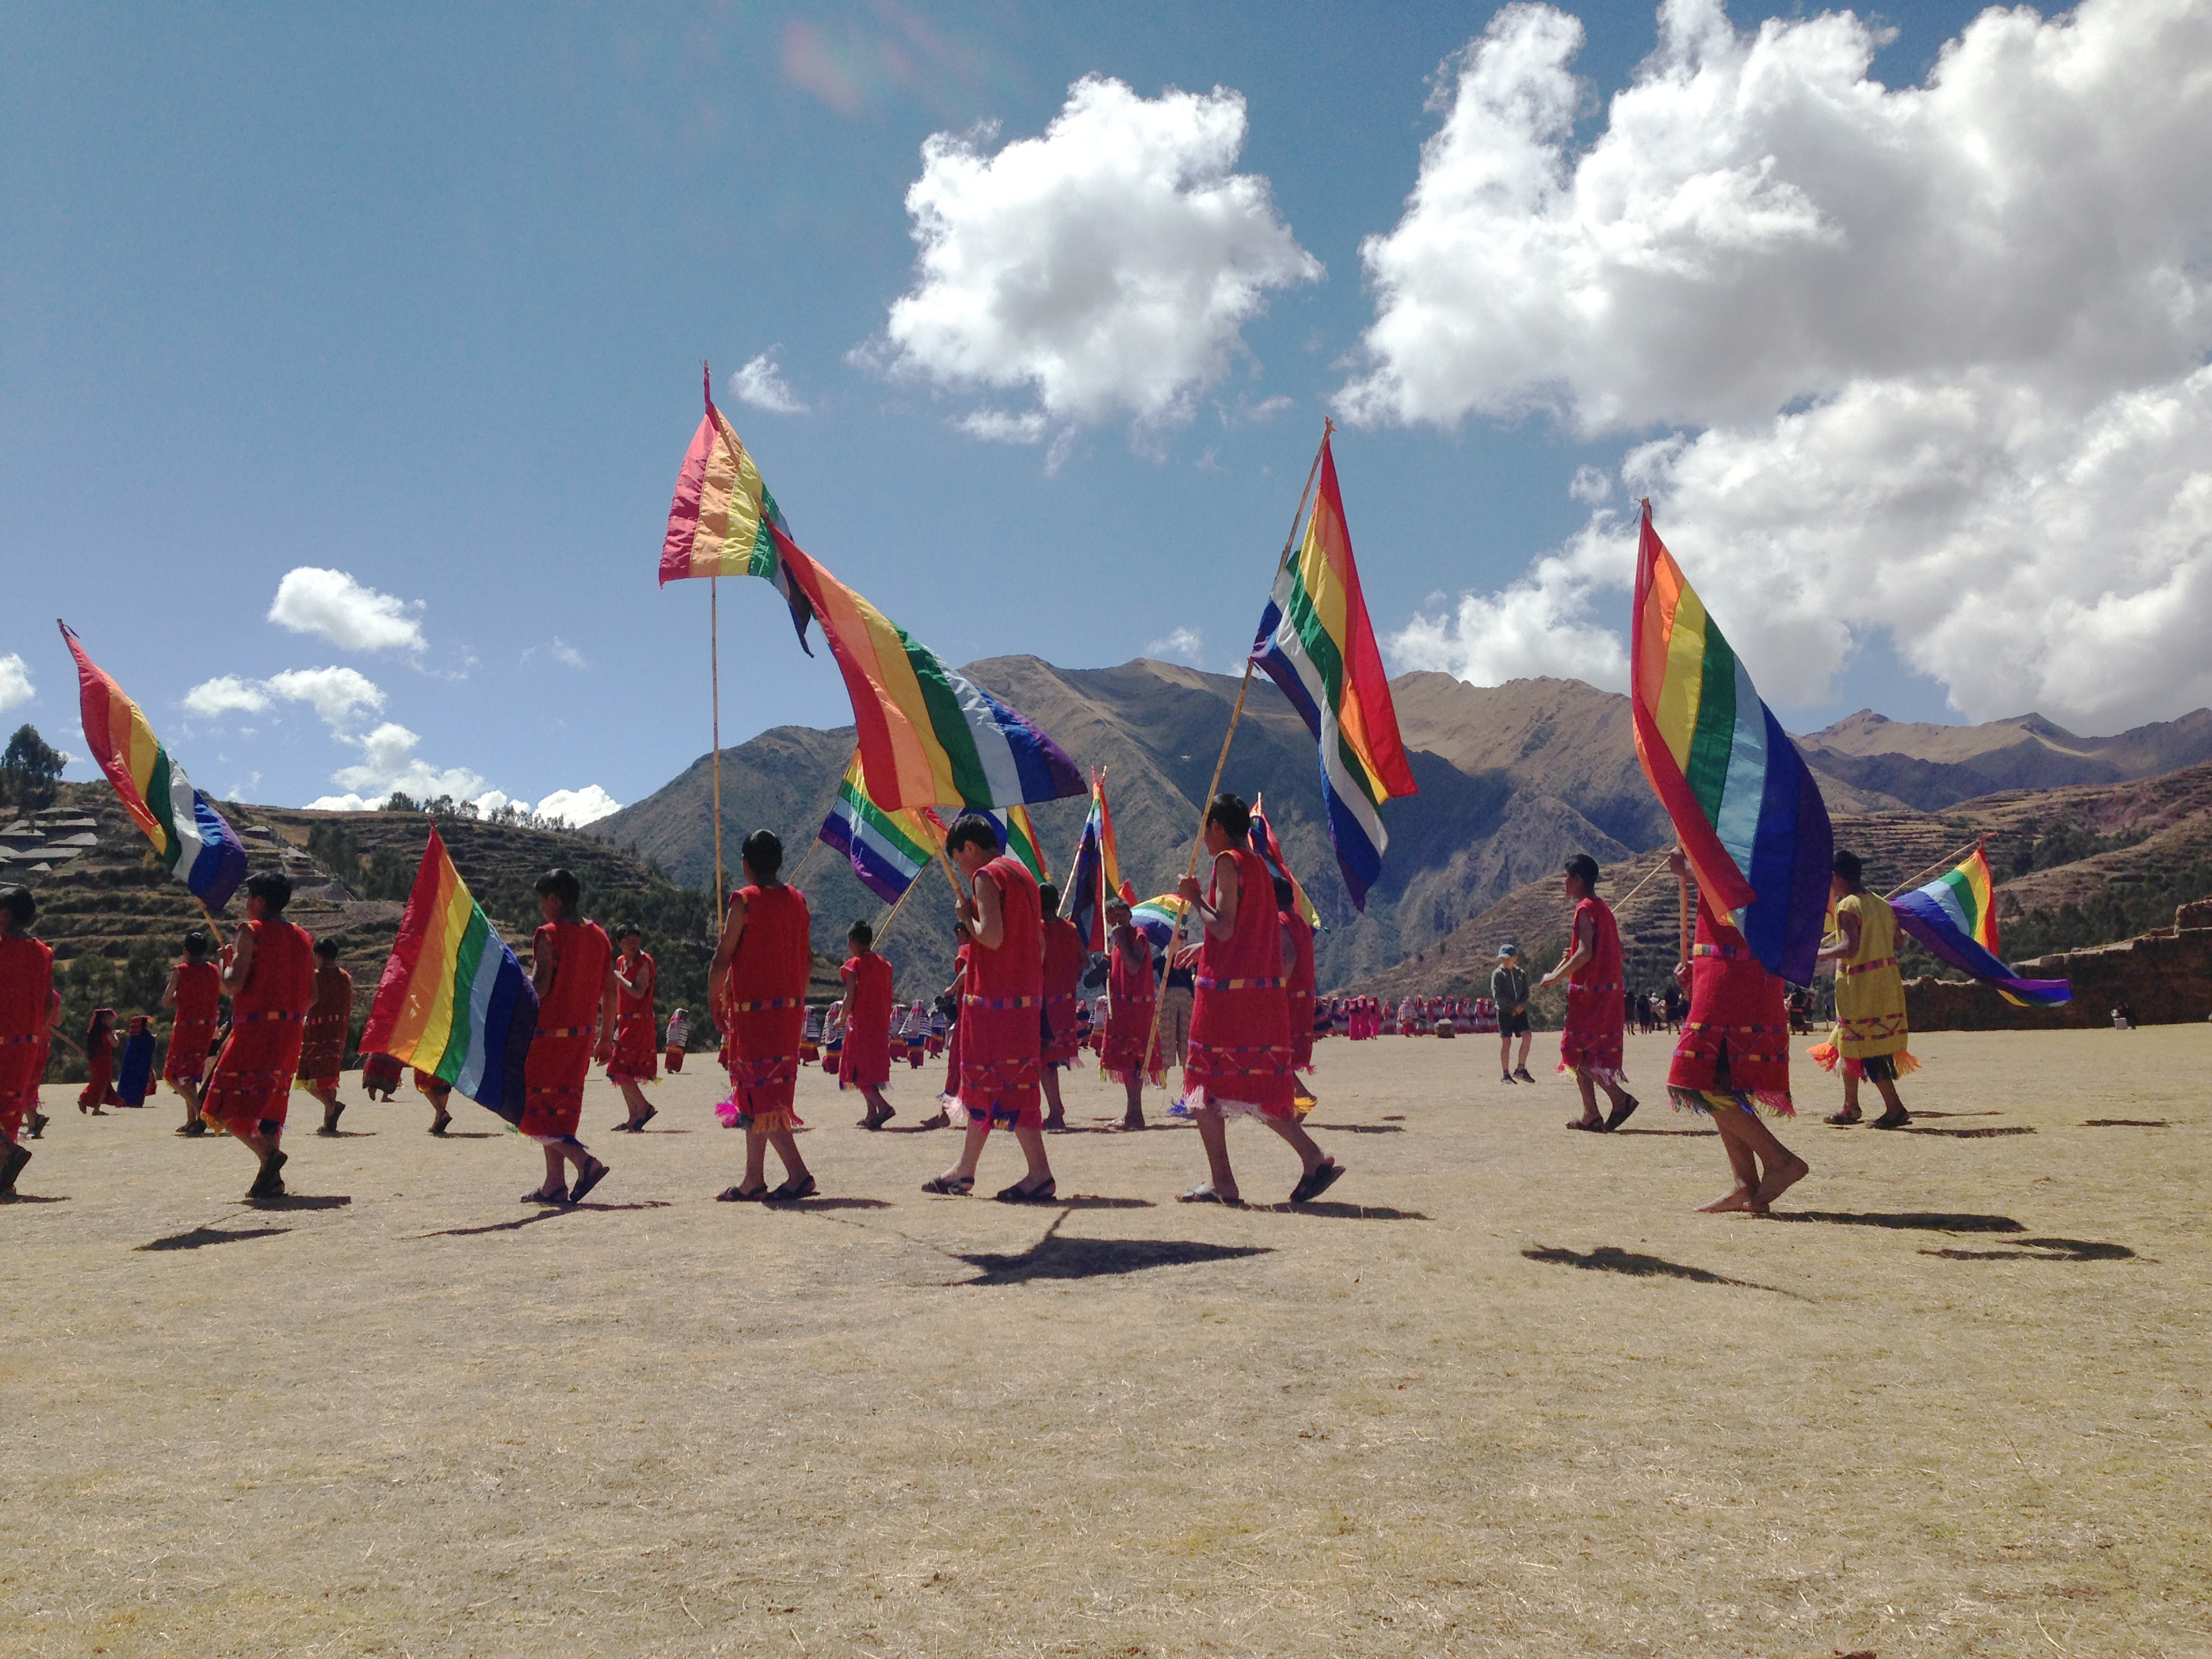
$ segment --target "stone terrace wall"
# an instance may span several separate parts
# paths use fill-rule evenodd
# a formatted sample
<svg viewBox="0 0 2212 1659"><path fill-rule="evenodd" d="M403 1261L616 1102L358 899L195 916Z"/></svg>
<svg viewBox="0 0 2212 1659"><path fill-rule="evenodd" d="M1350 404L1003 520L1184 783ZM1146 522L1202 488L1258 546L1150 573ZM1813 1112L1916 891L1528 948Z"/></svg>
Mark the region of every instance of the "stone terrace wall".
<svg viewBox="0 0 2212 1659"><path fill-rule="evenodd" d="M2065 1006L2048 1009L2014 1006L1994 989L1978 983L1921 977L1905 984L1909 1017L1913 1030L2049 1029L2108 1026L2113 1005L2129 1003L2144 1024L2198 1022L2212 1017L2212 898L2181 906L2174 927L2123 942L2058 954L2014 964L2024 977L2070 979L2074 1000Z"/></svg>

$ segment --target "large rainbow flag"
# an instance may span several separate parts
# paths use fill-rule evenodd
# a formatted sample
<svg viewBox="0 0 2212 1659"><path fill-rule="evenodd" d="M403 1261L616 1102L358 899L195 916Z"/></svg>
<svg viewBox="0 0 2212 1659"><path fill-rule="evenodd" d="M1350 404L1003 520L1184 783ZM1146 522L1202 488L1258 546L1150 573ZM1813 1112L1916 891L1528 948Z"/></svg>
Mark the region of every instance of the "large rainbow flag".
<svg viewBox="0 0 2212 1659"><path fill-rule="evenodd" d="M519 1125L524 1109L526 1060L536 1028L539 1001L534 984L459 875L434 825L360 1042L361 1052L386 1054L430 1073L509 1122Z"/></svg>
<svg viewBox="0 0 2212 1659"><path fill-rule="evenodd" d="M2070 981L2020 978L1999 957L1999 932L1992 875L1984 850L1979 844L1967 859L1944 875L1891 901L1900 927L1938 958L1992 986L2015 1005L2048 1006L2070 1001Z"/></svg>
<svg viewBox="0 0 2212 1659"><path fill-rule="evenodd" d="M1324 435L1320 462L1320 488L1301 552L1280 568L1249 654L1274 679L1318 740L1322 785L1334 847L1355 908L1364 910L1366 893L1378 876L1388 839L1378 810L1383 801L1419 793L1401 741L1386 677L1364 601L1328 439Z"/></svg>
<svg viewBox="0 0 2212 1659"><path fill-rule="evenodd" d="M171 758L137 705L86 655L76 634L64 623L57 623L78 669L82 729L93 757L115 789L122 805L167 866L210 911L222 908L246 876L248 860L242 840L208 797L191 786L182 768Z"/></svg>
<svg viewBox="0 0 2212 1659"><path fill-rule="evenodd" d="M836 800L822 827L818 839L848 857L857 878L872 892L887 902L896 902L930 861L947 831L935 812L927 808L887 811L871 799L857 753L842 779Z"/></svg>
<svg viewBox="0 0 2212 1659"><path fill-rule="evenodd" d="M1810 983L1826 915L1833 845L1829 816L1810 769L1786 732L1756 693L1750 678L1654 530L1647 501L1643 514L1632 617L1632 698L1636 744L1645 775L1668 811L1701 888L1717 908L1731 912L1754 957L1772 974L1797 983Z"/></svg>
<svg viewBox="0 0 2212 1659"><path fill-rule="evenodd" d="M1093 774L1090 808L1083 827L1066 889L1062 896L1062 915L1075 921L1084 934L1087 948L1095 951L1105 949L1106 930L1104 908L1108 899L1120 891L1121 879L1113 826L1102 775Z"/></svg>
<svg viewBox="0 0 2212 1659"><path fill-rule="evenodd" d="M668 521L659 568L659 582L726 574L759 576L772 582L787 602L802 648L812 655L806 635L812 607L782 569L773 532L789 529L753 459L713 400L710 373L705 379L705 414L683 463Z"/></svg>

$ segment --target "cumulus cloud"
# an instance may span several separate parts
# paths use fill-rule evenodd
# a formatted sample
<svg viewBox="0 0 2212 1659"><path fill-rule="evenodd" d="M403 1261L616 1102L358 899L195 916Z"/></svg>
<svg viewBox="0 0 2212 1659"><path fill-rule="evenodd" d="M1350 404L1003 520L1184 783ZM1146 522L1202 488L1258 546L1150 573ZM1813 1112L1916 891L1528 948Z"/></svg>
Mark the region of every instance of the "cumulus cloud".
<svg viewBox="0 0 2212 1659"><path fill-rule="evenodd" d="M233 674L209 679L191 688L181 701L186 712L210 720L231 712L264 713L272 706L272 696L266 683L245 679Z"/></svg>
<svg viewBox="0 0 2212 1659"><path fill-rule="evenodd" d="M732 376L731 384L734 395L744 404L775 414L799 414L807 412L806 405L799 400L782 376L775 357L779 347L775 347L750 359Z"/></svg>
<svg viewBox="0 0 2212 1659"><path fill-rule="evenodd" d="M36 694L27 663L18 654L11 653L0 657L0 712L31 702Z"/></svg>
<svg viewBox="0 0 2212 1659"><path fill-rule="evenodd" d="M1323 270L1277 216L1266 179L1231 172L1247 133L1243 96L1224 88L1143 99L1121 82L1091 76L1075 83L1047 132L987 152L996 130L933 135L923 145L923 172L905 198L920 247L915 288L891 306L886 331L889 365L947 386L1032 390L1042 418L1089 423L1125 413L1154 424L1187 418L1194 392L1219 379L1242 346L1241 326L1262 310L1268 290L1319 279ZM988 438L1009 434L971 420L965 428Z"/></svg>
<svg viewBox="0 0 2212 1659"><path fill-rule="evenodd" d="M1669 424L1677 430L1623 456L1621 482L1654 499L1661 529L1771 698L1785 704L1820 702L1855 645L1886 629L1905 663L1936 677L1969 718L2041 711L2101 726L2171 714L2212 695L2201 644L2212 621L2212 172L2185 158L2212 153L2212 12L2185 0L2093 0L2048 22L2026 9L1986 11L1947 46L1924 86L1890 91L1866 76L1877 37L1848 14L1734 32L1713 0L1668 0L1659 46L1587 149L1570 152L1579 24L1542 6L1508 7L1458 62L1404 217L1362 251L1378 303L1364 369L1341 396L1355 419L1436 422L1544 409L1583 434ZM1504 590L1418 622L1395 642L1401 663L1571 665L1591 660L1595 598L1626 581L1626 526L1599 507L1582 536Z"/></svg>
<svg viewBox="0 0 2212 1659"><path fill-rule="evenodd" d="M1609 514L1600 514L1589 529L1565 547L1536 562L1527 574L1498 592L1462 594L1454 607L1432 615L1420 615L1389 641L1395 666L1401 672L1420 669L1444 672L1478 684L1496 684L1516 678L1553 676L1578 678L1607 690L1626 691L1628 685L1626 655L1621 637L1598 621L1595 596L1604 587L1628 585L1633 577L1634 539L1618 537Z"/></svg>
<svg viewBox="0 0 2212 1659"><path fill-rule="evenodd" d="M320 668L285 671L266 679L251 679L230 674L212 678L191 688L181 701L190 714L212 719L231 713L263 714L282 701L308 703L335 732L344 733L359 713L380 711L386 700L384 691L357 671L340 665Z"/></svg>
<svg viewBox="0 0 2212 1659"><path fill-rule="evenodd" d="M557 635L545 643L525 648L520 654L520 660L526 664L540 654L545 655L561 665L580 671L588 668L588 661L581 653Z"/></svg>
<svg viewBox="0 0 2212 1659"><path fill-rule="evenodd" d="M320 798L309 805L322 808L344 798L378 805L396 789L422 800L446 796L465 800L484 793L487 781L468 768L438 768L414 753L421 736L397 722L384 722L362 737L343 738L361 751L361 762L332 773L331 780L344 794ZM332 810L361 810L358 806Z"/></svg>
<svg viewBox="0 0 2212 1659"><path fill-rule="evenodd" d="M603 787L593 783L580 789L559 789L540 799L533 811L541 818L565 823L571 828L580 828L622 811L622 804L615 800Z"/></svg>
<svg viewBox="0 0 2212 1659"><path fill-rule="evenodd" d="M1204 642L1202 630L1187 626L1178 626L1165 635L1148 642L1144 648L1144 655L1158 659L1180 661L1195 666L1201 663Z"/></svg>
<svg viewBox="0 0 2212 1659"><path fill-rule="evenodd" d="M344 571L301 566L283 575L266 619L295 632L317 635L345 649L369 652L390 649L423 650L426 642L415 613L422 609L420 602L407 602L362 585Z"/></svg>

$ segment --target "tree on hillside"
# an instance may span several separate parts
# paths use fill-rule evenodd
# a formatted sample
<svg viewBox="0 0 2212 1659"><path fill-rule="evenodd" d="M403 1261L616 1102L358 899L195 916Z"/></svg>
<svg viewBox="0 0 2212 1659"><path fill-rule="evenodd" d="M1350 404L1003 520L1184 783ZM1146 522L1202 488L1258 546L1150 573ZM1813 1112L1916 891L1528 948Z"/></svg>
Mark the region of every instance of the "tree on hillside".
<svg viewBox="0 0 2212 1659"><path fill-rule="evenodd" d="M33 726L26 723L13 734L0 758L0 795L19 805L37 810L50 804L65 763L62 755L45 742Z"/></svg>

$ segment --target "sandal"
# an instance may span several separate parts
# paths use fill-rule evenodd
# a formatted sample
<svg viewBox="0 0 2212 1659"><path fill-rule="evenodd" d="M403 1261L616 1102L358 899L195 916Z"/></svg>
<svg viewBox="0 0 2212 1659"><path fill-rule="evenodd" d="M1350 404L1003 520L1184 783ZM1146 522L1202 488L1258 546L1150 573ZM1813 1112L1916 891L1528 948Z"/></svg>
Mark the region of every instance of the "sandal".
<svg viewBox="0 0 2212 1659"><path fill-rule="evenodd" d="M1290 1197L1289 1202L1295 1204L1310 1202L1320 1196L1345 1172L1343 1167L1336 1164L1332 1158L1307 1173L1298 1182Z"/></svg>
<svg viewBox="0 0 2212 1659"><path fill-rule="evenodd" d="M1624 1103L1614 1108L1604 1122L1604 1130L1608 1133L1614 1131L1637 1110L1640 1103L1635 1097L1626 1097Z"/></svg>
<svg viewBox="0 0 2212 1659"><path fill-rule="evenodd" d="M973 1189L974 1177L938 1176L921 1183L921 1189L926 1193L940 1195L968 1195Z"/></svg>
<svg viewBox="0 0 2212 1659"><path fill-rule="evenodd" d="M611 1167L603 1162L594 1159L587 1169L580 1174L568 1198L568 1202L572 1206L581 1203L585 1198L611 1171Z"/></svg>
<svg viewBox="0 0 2212 1659"><path fill-rule="evenodd" d="M769 1195L769 1190L764 1183L760 1188L746 1190L733 1185L717 1194L717 1202L754 1202L764 1200Z"/></svg>
<svg viewBox="0 0 2212 1659"><path fill-rule="evenodd" d="M1862 1123L1863 1115L1859 1110L1855 1109L1848 1111L1840 1111L1825 1115L1822 1121L1828 1125L1835 1127L1852 1127Z"/></svg>
<svg viewBox="0 0 2212 1659"><path fill-rule="evenodd" d="M815 1179L810 1172L801 1176L787 1180L775 1188L764 1194L762 1200L765 1202L795 1202L815 1195L818 1190Z"/></svg>
<svg viewBox="0 0 2212 1659"><path fill-rule="evenodd" d="M1595 1133L1605 1133L1606 1127L1604 1121L1591 1122L1580 1119L1567 1121L1565 1126L1569 1130Z"/></svg>
<svg viewBox="0 0 2212 1659"><path fill-rule="evenodd" d="M1050 1176L1034 1188L1025 1188L1018 1182L1001 1190L995 1195L997 1201L1005 1203L1048 1202L1054 1198L1056 1188L1056 1179Z"/></svg>
<svg viewBox="0 0 2212 1659"><path fill-rule="evenodd" d="M1895 1113L1886 1112L1873 1121L1869 1127L1878 1129L1895 1129L1904 1127L1911 1121L1910 1113L1900 1110Z"/></svg>
<svg viewBox="0 0 2212 1659"><path fill-rule="evenodd" d="M565 1186L550 1194L540 1188L533 1189L521 1196L520 1202L542 1206L556 1206L567 1204L569 1200L568 1190Z"/></svg>
<svg viewBox="0 0 2212 1659"><path fill-rule="evenodd" d="M1242 1200L1235 1197L1224 1197L1218 1193L1211 1182L1206 1182L1177 1194L1177 1201L1184 1203L1209 1203L1237 1207L1242 1207Z"/></svg>

